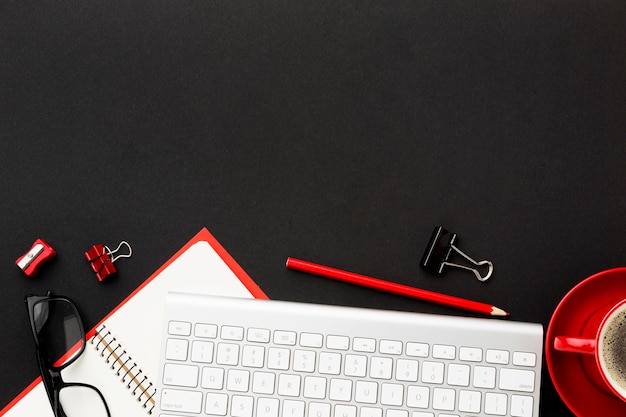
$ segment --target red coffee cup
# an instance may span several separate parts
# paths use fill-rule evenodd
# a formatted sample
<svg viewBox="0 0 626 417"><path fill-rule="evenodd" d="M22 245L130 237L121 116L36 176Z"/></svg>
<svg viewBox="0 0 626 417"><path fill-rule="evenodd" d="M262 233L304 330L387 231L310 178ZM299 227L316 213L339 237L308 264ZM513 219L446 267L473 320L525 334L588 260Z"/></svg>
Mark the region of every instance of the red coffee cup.
<svg viewBox="0 0 626 417"><path fill-rule="evenodd" d="M554 349L563 352L570 352L574 354L593 355L597 369L607 390L620 399L626 402L626 298L615 304L603 318L598 327L594 337L586 337L562 335L555 336L553 342Z"/></svg>

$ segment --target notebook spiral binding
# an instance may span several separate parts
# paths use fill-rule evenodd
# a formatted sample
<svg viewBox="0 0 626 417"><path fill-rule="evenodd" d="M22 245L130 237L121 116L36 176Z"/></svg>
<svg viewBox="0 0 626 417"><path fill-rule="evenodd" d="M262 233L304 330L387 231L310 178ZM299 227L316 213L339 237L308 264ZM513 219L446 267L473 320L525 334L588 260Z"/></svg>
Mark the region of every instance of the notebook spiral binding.
<svg viewBox="0 0 626 417"><path fill-rule="evenodd" d="M155 400L156 388L153 384L134 361L132 357L127 353L106 326L102 325L96 331L90 342L105 361L126 386L130 391L132 395L137 397L137 401L146 409L148 414L151 414L155 406Z"/></svg>

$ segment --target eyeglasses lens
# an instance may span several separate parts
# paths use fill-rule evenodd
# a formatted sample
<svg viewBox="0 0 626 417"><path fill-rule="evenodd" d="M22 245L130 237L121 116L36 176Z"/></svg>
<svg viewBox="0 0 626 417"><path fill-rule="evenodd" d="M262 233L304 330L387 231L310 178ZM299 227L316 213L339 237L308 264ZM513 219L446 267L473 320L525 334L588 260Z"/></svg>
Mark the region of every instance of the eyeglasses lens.
<svg viewBox="0 0 626 417"><path fill-rule="evenodd" d="M39 349L42 354L54 368L62 368L70 363L81 353L83 348L83 340L82 328L76 310L72 304L65 300L59 299L50 299L37 302L33 308L33 320L39 343Z"/></svg>
<svg viewBox="0 0 626 417"><path fill-rule="evenodd" d="M61 389L59 395L59 402L63 411L67 417L85 417L85 411L88 410L90 417L109 417L102 399L96 390L88 386L73 386L69 385Z"/></svg>

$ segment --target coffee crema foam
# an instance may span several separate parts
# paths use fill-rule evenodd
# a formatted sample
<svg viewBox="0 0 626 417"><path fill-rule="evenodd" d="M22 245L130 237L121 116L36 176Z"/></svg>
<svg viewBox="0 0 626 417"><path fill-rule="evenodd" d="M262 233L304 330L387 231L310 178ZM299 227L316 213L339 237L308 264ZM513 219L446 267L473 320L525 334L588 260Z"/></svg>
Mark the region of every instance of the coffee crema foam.
<svg viewBox="0 0 626 417"><path fill-rule="evenodd" d="M605 370L608 374L609 379L613 381L614 385L624 392L626 392L626 309L622 309L617 315L613 317L607 325L603 335L602 343L602 359L606 367Z"/></svg>

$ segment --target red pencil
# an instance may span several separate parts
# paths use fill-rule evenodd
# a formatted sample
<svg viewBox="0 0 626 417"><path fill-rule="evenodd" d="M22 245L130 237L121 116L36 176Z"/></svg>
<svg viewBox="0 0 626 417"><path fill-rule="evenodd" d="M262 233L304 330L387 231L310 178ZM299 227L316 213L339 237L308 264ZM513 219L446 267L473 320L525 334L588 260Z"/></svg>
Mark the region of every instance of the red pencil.
<svg viewBox="0 0 626 417"><path fill-rule="evenodd" d="M289 257L286 262L286 267L292 269L320 276L350 283L383 291L449 306L474 312L495 316L508 316L509 313L495 306L475 301L408 286L342 270L297 259Z"/></svg>

